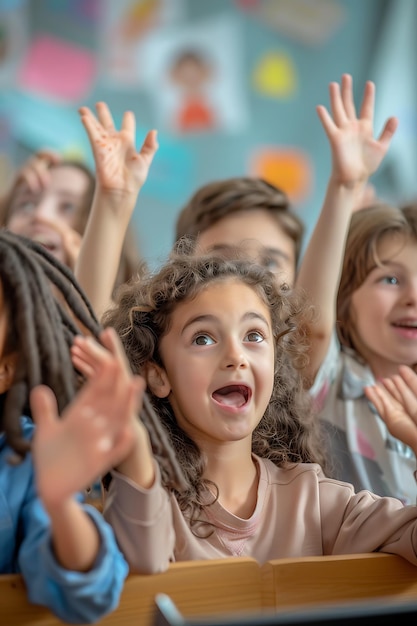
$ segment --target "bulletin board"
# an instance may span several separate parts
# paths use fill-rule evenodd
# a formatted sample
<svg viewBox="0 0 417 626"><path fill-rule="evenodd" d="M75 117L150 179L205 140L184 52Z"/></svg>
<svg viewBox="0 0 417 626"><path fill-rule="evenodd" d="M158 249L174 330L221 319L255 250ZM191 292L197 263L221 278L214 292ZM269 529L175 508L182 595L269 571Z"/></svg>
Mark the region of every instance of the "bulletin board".
<svg viewBox="0 0 417 626"><path fill-rule="evenodd" d="M125 110L132 110L136 116L138 146L149 128L158 128L160 147L132 218L141 253L153 265L163 260L172 245L176 215L192 193L203 184L221 178L244 175L262 176L285 190L310 233L320 210L330 169L329 147L315 110L316 104L328 104L328 83L348 71L354 76L355 96L359 103L365 80L376 74L383 83L384 69L374 60L381 51L384 20L391 3L386 0L183 0L0 0L0 182L33 151L47 146L93 165L89 146L77 112L80 105L94 106L99 99L107 102L118 124ZM375 181L382 196L398 193L388 171Z"/></svg>

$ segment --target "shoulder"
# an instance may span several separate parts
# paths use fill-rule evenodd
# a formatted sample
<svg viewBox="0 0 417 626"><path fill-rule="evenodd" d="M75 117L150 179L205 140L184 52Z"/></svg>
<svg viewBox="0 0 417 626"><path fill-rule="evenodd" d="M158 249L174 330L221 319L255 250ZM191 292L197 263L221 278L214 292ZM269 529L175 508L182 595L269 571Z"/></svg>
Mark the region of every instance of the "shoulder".
<svg viewBox="0 0 417 626"><path fill-rule="evenodd" d="M285 485L301 478L301 479L318 481L325 476L324 475L321 466L315 463L296 463L289 465L286 467L279 467L273 463L270 459L255 457L259 465L261 477L263 476L268 482L272 483Z"/></svg>
<svg viewBox="0 0 417 626"><path fill-rule="evenodd" d="M35 426L33 422L30 418L26 416L21 416L20 423L22 431L22 435L25 439L30 441L33 437L34 429L35 431ZM10 447L6 440L6 436L3 431L0 435L0 450L5 451L10 451Z"/></svg>

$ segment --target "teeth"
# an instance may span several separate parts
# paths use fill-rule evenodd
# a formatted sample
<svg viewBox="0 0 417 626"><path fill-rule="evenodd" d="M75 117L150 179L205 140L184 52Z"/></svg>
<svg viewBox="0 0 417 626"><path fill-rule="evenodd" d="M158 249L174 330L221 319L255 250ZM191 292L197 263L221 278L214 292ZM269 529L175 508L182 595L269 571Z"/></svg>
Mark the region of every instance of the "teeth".
<svg viewBox="0 0 417 626"><path fill-rule="evenodd" d="M45 244L49 243L47 238L43 236L38 234L39 235L34 235L32 239L37 242L45 245Z"/></svg>

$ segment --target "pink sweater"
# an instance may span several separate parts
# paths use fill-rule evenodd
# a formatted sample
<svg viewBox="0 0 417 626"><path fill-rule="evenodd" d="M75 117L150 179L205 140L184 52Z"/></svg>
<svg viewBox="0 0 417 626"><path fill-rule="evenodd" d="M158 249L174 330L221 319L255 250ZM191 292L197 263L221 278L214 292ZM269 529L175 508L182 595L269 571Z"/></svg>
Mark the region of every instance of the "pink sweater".
<svg viewBox="0 0 417 626"><path fill-rule="evenodd" d="M241 519L230 513L217 502L208 508L205 517L217 527L209 537L199 538L194 535L175 498L167 494L160 484L159 473L154 486L149 490L143 490L120 474L114 472L104 514L113 527L119 544L133 572L150 573L166 570L170 561L213 559L231 556L245 556L255 558L260 563L277 558L372 552L376 551L399 554L417 566L417 506L403 506L399 500L392 498L382 498L367 491L355 492L350 484L326 478L317 464L298 464L289 469L278 469L271 461L254 457L259 467L259 483L256 509L250 519Z"/></svg>

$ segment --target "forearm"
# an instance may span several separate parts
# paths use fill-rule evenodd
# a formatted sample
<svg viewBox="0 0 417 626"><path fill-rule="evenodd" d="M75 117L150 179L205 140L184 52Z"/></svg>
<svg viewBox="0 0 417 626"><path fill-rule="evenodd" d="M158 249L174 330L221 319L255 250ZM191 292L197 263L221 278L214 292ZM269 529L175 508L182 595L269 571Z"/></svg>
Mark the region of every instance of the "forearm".
<svg viewBox="0 0 417 626"><path fill-rule="evenodd" d="M174 526L172 516L171 499L166 490L162 487L158 467L155 465L155 482L149 489L143 489L118 472L113 472L110 487L103 514L105 519L111 524L120 547L129 563L130 571L135 573L148 574L164 571L168 566L174 551L175 541Z"/></svg>
<svg viewBox="0 0 417 626"><path fill-rule="evenodd" d="M94 522L76 500L71 499L59 504L45 505L46 510L50 519L53 550L56 558L61 567L73 571L85 572L90 570L93 566L100 549L100 535Z"/></svg>
<svg viewBox="0 0 417 626"><path fill-rule="evenodd" d="M155 481L155 463L148 434L142 423L138 422L136 425L136 431L137 435L135 444L129 454L115 469L121 474L143 489L147 489L151 488Z"/></svg>
<svg viewBox="0 0 417 626"><path fill-rule="evenodd" d="M346 239L353 210L363 190L363 183L349 187L341 184L331 178L328 185L323 207L302 260L296 281L296 287L303 290L317 309L317 318L311 332L311 359L305 375L313 377L318 369L326 353L335 322L336 300L344 254Z"/></svg>
<svg viewBox="0 0 417 626"><path fill-rule="evenodd" d="M99 319L110 304L122 252L123 244L129 222L135 206L137 194L119 194L118 199L114 194L109 194L98 187L94 195L93 204L84 235L78 259L75 266L75 274L80 284L85 291Z"/></svg>

